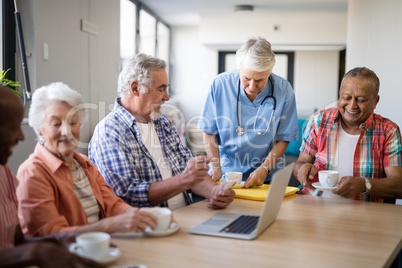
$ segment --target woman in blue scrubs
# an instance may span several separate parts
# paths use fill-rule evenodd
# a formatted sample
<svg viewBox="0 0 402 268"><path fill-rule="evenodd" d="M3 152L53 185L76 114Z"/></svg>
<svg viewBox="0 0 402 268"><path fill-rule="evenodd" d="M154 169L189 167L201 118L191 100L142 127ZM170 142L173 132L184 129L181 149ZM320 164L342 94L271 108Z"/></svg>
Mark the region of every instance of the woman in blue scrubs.
<svg viewBox="0 0 402 268"><path fill-rule="evenodd" d="M297 116L294 92L289 82L283 78L272 73L275 62L275 56L268 41L262 38L248 40L236 53L237 70L226 72L218 75L211 84L210 89L202 114L197 127L202 131L207 154L212 160L212 176L213 180L219 180L223 174L229 171L243 172L243 178L246 188L262 185L267 178L271 170L276 166L280 167L282 157L290 141L299 140Z"/></svg>

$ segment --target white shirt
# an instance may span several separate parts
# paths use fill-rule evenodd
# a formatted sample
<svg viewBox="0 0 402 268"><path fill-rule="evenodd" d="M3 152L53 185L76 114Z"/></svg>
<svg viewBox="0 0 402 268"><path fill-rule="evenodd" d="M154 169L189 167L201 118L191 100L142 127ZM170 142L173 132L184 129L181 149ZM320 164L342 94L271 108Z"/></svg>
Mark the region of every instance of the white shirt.
<svg viewBox="0 0 402 268"><path fill-rule="evenodd" d="M156 163L161 173L163 181L172 177L172 170L170 166L169 162L167 158L162 150L162 147L158 138L153 122L147 123L142 123L136 122L141 135L141 139L145 146ZM181 193L168 200L168 205L169 209L173 210L181 208L186 206L186 202L184 197L182 193Z"/></svg>
<svg viewBox="0 0 402 268"><path fill-rule="evenodd" d="M331 170L339 171L339 179L345 176L353 176L353 163L354 155L357 143L360 135L359 134L355 135L350 134L345 131L342 127L340 120L339 125L338 144L335 155L333 167L332 166ZM334 197L341 198L341 196L334 194L330 191L324 191L321 196L326 197Z"/></svg>

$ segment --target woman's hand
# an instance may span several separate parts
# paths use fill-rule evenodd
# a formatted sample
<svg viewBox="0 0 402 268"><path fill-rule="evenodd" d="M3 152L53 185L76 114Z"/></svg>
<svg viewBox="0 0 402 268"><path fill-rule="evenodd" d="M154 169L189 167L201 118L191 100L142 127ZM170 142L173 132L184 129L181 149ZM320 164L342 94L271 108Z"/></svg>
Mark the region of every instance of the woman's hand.
<svg viewBox="0 0 402 268"><path fill-rule="evenodd" d="M248 178L245 183L244 188L248 188L258 186L264 185L263 184L267 176L267 172L264 168L260 167L253 171Z"/></svg>
<svg viewBox="0 0 402 268"><path fill-rule="evenodd" d="M144 231L149 225L153 230L157 224L157 218L150 213L144 210L140 210L136 208L130 207L123 213L117 216L104 219L109 220L108 227L108 233L121 232L131 232L129 231L139 232Z"/></svg>
<svg viewBox="0 0 402 268"><path fill-rule="evenodd" d="M222 171L220 166L216 167L213 167L213 170L211 174L212 180L215 181L215 182L220 180L222 176Z"/></svg>

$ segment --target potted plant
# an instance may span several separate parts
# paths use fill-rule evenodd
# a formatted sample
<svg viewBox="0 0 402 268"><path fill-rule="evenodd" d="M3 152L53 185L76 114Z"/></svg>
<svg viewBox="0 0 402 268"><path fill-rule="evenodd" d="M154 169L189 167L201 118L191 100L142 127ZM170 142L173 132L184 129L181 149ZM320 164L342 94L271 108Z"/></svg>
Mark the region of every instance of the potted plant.
<svg viewBox="0 0 402 268"><path fill-rule="evenodd" d="M12 88L13 87L20 86L19 82L17 82L10 80L6 78L5 77L7 73L10 69L5 70L7 71L1 71L0 76L0 85L2 85L9 88L18 95L22 97L22 94L18 91Z"/></svg>

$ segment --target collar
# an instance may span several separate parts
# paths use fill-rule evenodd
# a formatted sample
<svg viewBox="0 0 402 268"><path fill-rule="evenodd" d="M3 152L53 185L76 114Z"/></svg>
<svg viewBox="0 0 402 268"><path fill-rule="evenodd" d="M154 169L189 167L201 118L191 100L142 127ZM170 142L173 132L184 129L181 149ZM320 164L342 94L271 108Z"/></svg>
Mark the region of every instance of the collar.
<svg viewBox="0 0 402 268"><path fill-rule="evenodd" d="M372 112L368 118L367 118L365 122L360 125L359 128L362 129L364 128L366 131L371 128L372 124L373 126L374 116L374 112Z"/></svg>
<svg viewBox="0 0 402 268"><path fill-rule="evenodd" d="M64 165L65 166L69 168L67 164L66 164L60 159L53 154L45 147L41 144L37 143L37 144L34 150L34 154L50 169L52 173L54 173ZM85 158L78 153L74 151L74 157L79 163L81 165L83 169L86 169L88 165L89 164Z"/></svg>
<svg viewBox="0 0 402 268"><path fill-rule="evenodd" d="M330 108L326 109L329 111L328 121L332 123L333 124L335 124L339 120L341 116L338 108L336 107L332 107L334 108Z"/></svg>
<svg viewBox="0 0 402 268"><path fill-rule="evenodd" d="M132 127L132 126L137 124L135 117L119 103L121 103L121 99L119 96L115 101L114 111L128 126ZM162 115L159 119L151 121L156 125L157 125L164 116L164 114L162 114Z"/></svg>
<svg viewBox="0 0 402 268"><path fill-rule="evenodd" d="M329 108L330 112L330 116L329 116L328 120L334 124L341 118L341 115L338 108ZM363 129L366 130L370 129L373 123L374 119L374 112L372 112L369 117L368 117L364 123L360 124L359 129Z"/></svg>
<svg viewBox="0 0 402 268"><path fill-rule="evenodd" d="M271 84L269 80L269 78L267 82L267 83L262 91L260 92L259 93L253 101L250 101L247 96L245 90L243 86L240 81L240 97L248 100L256 107L261 104L262 101L265 97L273 95L272 94ZM236 84L236 95L237 93L237 85L239 84ZM239 73L238 75L238 79L240 79ZM237 80L237 83L239 83L239 80Z"/></svg>
<svg viewBox="0 0 402 268"><path fill-rule="evenodd" d="M136 122L135 117L122 106L121 105L121 99L119 96L115 101L114 111L127 125L131 127L136 124Z"/></svg>

